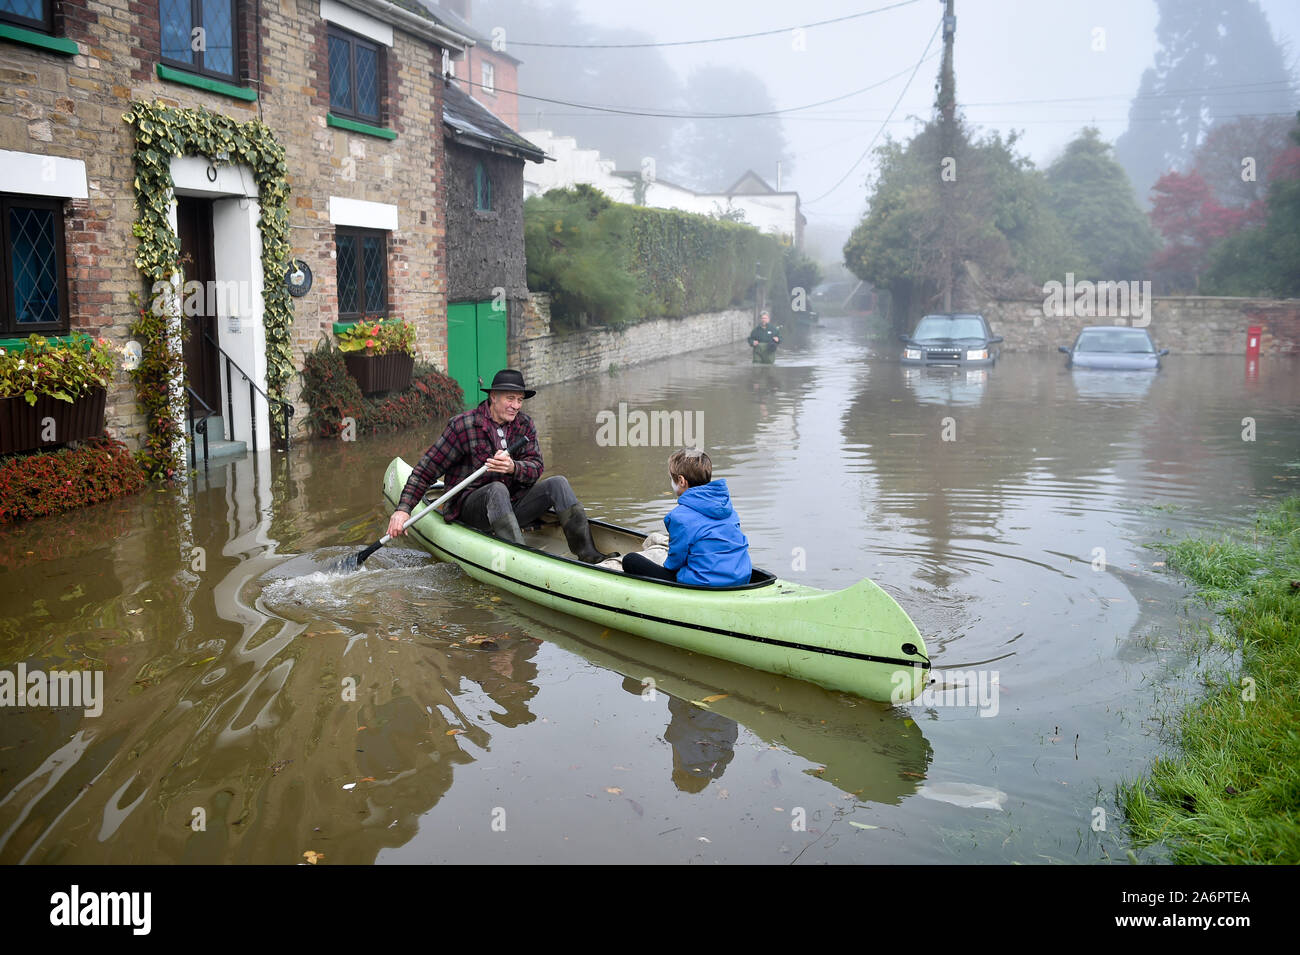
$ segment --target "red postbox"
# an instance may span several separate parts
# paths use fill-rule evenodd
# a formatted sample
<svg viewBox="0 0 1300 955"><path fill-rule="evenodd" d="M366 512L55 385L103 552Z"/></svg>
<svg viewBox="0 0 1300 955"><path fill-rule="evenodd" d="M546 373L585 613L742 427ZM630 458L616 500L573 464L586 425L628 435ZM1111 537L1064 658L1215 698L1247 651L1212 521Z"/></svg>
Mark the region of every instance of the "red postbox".
<svg viewBox="0 0 1300 955"><path fill-rule="evenodd" d="M1262 330L1261 326L1253 325L1248 328L1247 348L1246 357L1249 359L1258 359L1260 356L1260 345Z"/></svg>

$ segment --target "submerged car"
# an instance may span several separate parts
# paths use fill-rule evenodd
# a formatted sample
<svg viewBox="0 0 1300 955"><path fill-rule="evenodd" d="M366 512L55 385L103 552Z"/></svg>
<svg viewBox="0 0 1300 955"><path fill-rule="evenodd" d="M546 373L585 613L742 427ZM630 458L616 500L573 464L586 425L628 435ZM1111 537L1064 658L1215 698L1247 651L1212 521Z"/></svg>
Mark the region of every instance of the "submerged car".
<svg viewBox="0 0 1300 955"><path fill-rule="evenodd" d="M1059 346L1059 350L1068 356L1067 367L1092 369L1135 370L1159 369L1161 357L1170 353L1167 348L1158 351L1146 329L1127 326L1089 326L1081 330L1072 346Z"/></svg>
<svg viewBox="0 0 1300 955"><path fill-rule="evenodd" d="M973 313L943 313L924 316L918 323L911 335L901 335L904 346L901 358L902 364L919 365L943 364L967 366L992 365L1000 352L995 346L1003 341L1002 337L993 335L984 316Z"/></svg>

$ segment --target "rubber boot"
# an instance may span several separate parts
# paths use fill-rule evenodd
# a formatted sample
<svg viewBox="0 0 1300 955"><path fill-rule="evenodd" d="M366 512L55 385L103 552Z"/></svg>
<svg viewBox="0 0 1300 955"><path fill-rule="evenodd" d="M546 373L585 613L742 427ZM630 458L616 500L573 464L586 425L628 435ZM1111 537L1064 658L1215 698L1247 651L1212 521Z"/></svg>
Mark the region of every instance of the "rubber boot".
<svg viewBox="0 0 1300 955"><path fill-rule="evenodd" d="M491 531L494 536L513 543L523 545L525 542L517 521L513 513L508 513L491 524Z"/></svg>
<svg viewBox="0 0 1300 955"><path fill-rule="evenodd" d="M574 555L584 562L595 565L613 555L603 554L596 549L591 535L588 518L582 505L578 503L557 514L569 548Z"/></svg>

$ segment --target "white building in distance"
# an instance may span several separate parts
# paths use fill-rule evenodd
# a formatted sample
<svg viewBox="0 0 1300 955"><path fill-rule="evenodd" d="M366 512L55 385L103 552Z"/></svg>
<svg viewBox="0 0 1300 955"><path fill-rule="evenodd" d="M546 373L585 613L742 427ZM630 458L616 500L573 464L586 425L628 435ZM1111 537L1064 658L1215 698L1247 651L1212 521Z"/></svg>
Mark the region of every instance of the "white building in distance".
<svg viewBox="0 0 1300 955"><path fill-rule="evenodd" d="M529 130L521 134L548 154L546 163L528 165L524 172L524 197L540 195L552 189L587 184L598 189L614 201L716 216L739 214L743 221L765 233L777 236L783 244L801 248L806 220L801 212L798 192L779 192L749 169L728 189L719 193L699 193L656 177L651 160L639 171L616 171L614 160L601 158L598 150L580 148L573 137L559 136L548 130Z"/></svg>

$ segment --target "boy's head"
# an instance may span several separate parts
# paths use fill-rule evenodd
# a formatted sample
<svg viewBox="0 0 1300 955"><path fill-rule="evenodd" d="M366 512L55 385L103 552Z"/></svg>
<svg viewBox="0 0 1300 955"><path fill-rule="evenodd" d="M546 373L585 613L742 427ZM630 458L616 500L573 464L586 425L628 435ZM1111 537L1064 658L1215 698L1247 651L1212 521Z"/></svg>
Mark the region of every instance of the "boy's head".
<svg viewBox="0 0 1300 955"><path fill-rule="evenodd" d="M675 490L678 486L678 478L684 480L687 487L693 487L708 484L712 478L712 467L710 457L700 449L688 449L684 448L673 452L669 460L669 469Z"/></svg>

